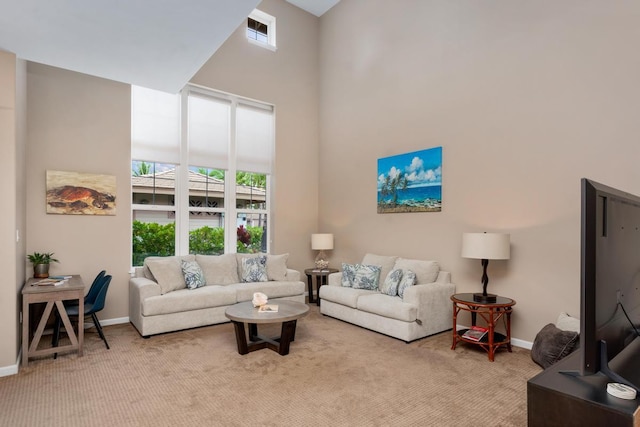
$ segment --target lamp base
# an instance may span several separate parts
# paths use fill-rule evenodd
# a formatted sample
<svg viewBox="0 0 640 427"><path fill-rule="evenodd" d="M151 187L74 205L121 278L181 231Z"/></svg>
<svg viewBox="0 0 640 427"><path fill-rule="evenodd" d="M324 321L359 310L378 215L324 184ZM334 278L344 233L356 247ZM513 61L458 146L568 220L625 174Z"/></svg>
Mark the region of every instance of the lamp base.
<svg viewBox="0 0 640 427"><path fill-rule="evenodd" d="M497 295L493 294L486 294L486 295L482 293L473 293L473 298L475 302L490 303L495 303L497 300Z"/></svg>

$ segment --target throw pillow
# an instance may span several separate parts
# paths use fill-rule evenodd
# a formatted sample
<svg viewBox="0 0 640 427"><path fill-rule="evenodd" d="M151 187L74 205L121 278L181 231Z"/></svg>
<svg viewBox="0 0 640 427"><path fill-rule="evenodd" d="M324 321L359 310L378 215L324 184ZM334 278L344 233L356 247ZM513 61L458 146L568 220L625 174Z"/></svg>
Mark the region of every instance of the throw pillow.
<svg viewBox="0 0 640 427"><path fill-rule="evenodd" d="M394 265L398 257L396 256L386 256L367 253L363 258L361 265L375 265L381 267L380 276L380 280L385 279L390 271L394 269Z"/></svg>
<svg viewBox="0 0 640 427"><path fill-rule="evenodd" d="M380 287L380 292L390 296L394 296L398 295L398 288L401 281L404 272L400 269L396 269L389 272Z"/></svg>
<svg viewBox="0 0 640 427"><path fill-rule="evenodd" d="M268 281L268 277L266 267L266 256L261 256L250 258L242 258L241 262L242 266L242 274L241 276L242 282L264 282Z"/></svg>
<svg viewBox="0 0 640 427"><path fill-rule="evenodd" d="M161 289L161 295L175 290L186 288L186 285L182 271L180 262L177 257L168 257L164 259L156 259L146 262L149 269Z"/></svg>
<svg viewBox="0 0 640 427"><path fill-rule="evenodd" d="M196 255L195 259L201 268L207 285L225 285L234 284L239 282L237 267L236 254L225 254L223 255Z"/></svg>
<svg viewBox="0 0 640 427"><path fill-rule="evenodd" d="M289 255L288 253L286 254L278 255L274 255L268 254L267 257L266 264L268 279L272 281L285 281L287 273L287 267L286 263Z"/></svg>
<svg viewBox="0 0 640 427"><path fill-rule="evenodd" d="M531 357L533 361L545 369L568 355L577 348L579 334L572 331L563 331L559 329L553 324L549 322L536 336L531 351Z"/></svg>
<svg viewBox="0 0 640 427"><path fill-rule="evenodd" d="M353 287L356 271L358 267L358 264L350 264L342 263L342 272L341 285L344 287Z"/></svg>
<svg viewBox="0 0 640 427"><path fill-rule="evenodd" d="M366 265L360 264L357 269L353 283L353 288L357 289L378 290L381 267L376 265Z"/></svg>
<svg viewBox="0 0 640 427"><path fill-rule="evenodd" d="M398 286L398 295L402 298L407 288L414 285L416 282L416 275L413 271L409 270L403 270L402 278Z"/></svg>
<svg viewBox="0 0 640 427"><path fill-rule="evenodd" d="M187 289L195 289L206 285L205 279L202 270L199 265L196 261L187 261L181 260L181 266Z"/></svg>
<svg viewBox="0 0 640 427"><path fill-rule="evenodd" d="M580 332L580 320L576 318L570 316L562 311L559 316L556 322L556 327L561 330L567 331Z"/></svg>
<svg viewBox="0 0 640 427"><path fill-rule="evenodd" d="M436 281L440 269L439 264L435 261L429 261L409 259L399 258L396 262L394 268L400 268L404 270L410 270L416 274L416 284L423 284L432 283Z"/></svg>
<svg viewBox="0 0 640 427"><path fill-rule="evenodd" d="M157 282L156 278L155 278L150 269L148 263L152 261L161 260L165 260L172 259L177 260L179 268L180 264L180 260L191 261L195 260L195 256L191 254L187 255L179 256L152 256L145 258L143 266L143 276L149 279Z"/></svg>

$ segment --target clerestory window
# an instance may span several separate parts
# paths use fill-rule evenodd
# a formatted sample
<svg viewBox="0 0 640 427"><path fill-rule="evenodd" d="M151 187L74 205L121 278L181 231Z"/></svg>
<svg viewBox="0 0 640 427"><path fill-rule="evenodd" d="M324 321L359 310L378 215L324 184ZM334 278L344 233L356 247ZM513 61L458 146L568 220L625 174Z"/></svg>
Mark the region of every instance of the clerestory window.
<svg viewBox="0 0 640 427"><path fill-rule="evenodd" d="M247 38L251 43L274 50L276 49L276 18L257 9L255 9L250 15L247 20Z"/></svg>

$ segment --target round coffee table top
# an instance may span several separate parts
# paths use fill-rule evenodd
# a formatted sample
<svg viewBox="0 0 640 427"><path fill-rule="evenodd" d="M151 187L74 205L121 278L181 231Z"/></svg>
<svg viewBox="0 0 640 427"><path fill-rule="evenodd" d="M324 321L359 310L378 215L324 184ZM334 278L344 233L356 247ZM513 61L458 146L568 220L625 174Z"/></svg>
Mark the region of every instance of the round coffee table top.
<svg viewBox="0 0 640 427"><path fill-rule="evenodd" d="M236 304L227 308L225 312L226 317L233 321L247 323L260 324L284 322L298 319L308 314L310 308L306 304L294 301L284 300L277 300L266 304L278 306L278 312L259 312L258 307L254 307L251 301L244 302Z"/></svg>

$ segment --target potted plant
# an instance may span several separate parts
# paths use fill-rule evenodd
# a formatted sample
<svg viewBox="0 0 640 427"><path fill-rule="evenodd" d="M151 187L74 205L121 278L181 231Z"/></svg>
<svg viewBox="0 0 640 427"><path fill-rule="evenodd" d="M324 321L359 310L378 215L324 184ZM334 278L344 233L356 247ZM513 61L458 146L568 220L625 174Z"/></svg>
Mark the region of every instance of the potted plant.
<svg viewBox="0 0 640 427"><path fill-rule="evenodd" d="M53 253L42 253L34 252L34 253L27 255L28 260L33 264L34 268L34 278L45 278L49 277L49 265L54 262L59 262L57 259L53 258Z"/></svg>

